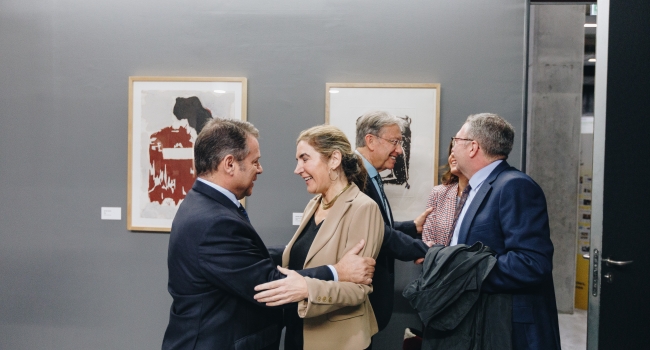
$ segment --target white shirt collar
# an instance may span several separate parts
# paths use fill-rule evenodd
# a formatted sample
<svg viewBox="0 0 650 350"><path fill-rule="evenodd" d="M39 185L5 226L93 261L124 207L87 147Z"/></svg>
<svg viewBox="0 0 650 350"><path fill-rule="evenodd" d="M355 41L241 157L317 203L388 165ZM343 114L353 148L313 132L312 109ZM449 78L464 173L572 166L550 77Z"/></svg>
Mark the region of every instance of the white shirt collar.
<svg viewBox="0 0 650 350"><path fill-rule="evenodd" d="M234 194L228 190L220 186L205 179L198 177L197 180L213 188L218 191L224 195L234 203L236 207L240 207L241 205Z"/></svg>
<svg viewBox="0 0 650 350"><path fill-rule="evenodd" d="M503 160L500 159L493 162L484 167L475 173L469 180L469 184L473 192L477 191L490 174Z"/></svg>
<svg viewBox="0 0 650 350"><path fill-rule="evenodd" d="M355 150L355 153L358 154L361 158L367 171L370 178L374 178L378 173L378 172L374 166L357 150Z"/></svg>

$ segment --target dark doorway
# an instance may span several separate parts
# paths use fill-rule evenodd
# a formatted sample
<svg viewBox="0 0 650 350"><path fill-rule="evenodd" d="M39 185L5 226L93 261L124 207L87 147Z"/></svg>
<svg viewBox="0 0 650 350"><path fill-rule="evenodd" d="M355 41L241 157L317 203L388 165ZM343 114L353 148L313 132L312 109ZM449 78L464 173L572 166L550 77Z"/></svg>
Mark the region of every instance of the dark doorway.
<svg viewBox="0 0 650 350"><path fill-rule="evenodd" d="M650 65L646 62L650 54L650 38L648 34L647 15L650 11L650 0L609 0L609 26L606 79L606 115L598 111L600 94L598 66L596 76L596 121L595 144L604 146L604 155L600 161L602 170L602 244L592 241L591 260L592 268L601 268L591 276L592 295L590 303L590 321L589 348L602 350L617 349L646 349L650 340L650 303L647 298L647 292L650 288L650 256L647 248L650 244L650 236L647 232L648 202L650 187L643 183L650 170L647 153L650 122L648 116L647 95L650 90ZM602 114L606 120L600 128L603 136L599 136L598 119ZM597 338L591 333L597 320ZM595 158L594 181L598 173L596 167L599 161ZM599 6L599 24L603 13L603 6ZM598 307L600 312L596 318L591 315ZM602 51L597 48L597 56Z"/></svg>

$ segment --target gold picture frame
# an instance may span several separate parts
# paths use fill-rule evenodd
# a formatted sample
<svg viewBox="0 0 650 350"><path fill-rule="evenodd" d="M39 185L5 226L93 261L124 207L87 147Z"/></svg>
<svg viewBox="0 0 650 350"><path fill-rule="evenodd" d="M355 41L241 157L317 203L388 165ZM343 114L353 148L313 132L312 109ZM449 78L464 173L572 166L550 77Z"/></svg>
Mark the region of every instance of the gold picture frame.
<svg viewBox="0 0 650 350"><path fill-rule="evenodd" d="M426 206L426 202L432 187L436 185L438 177L440 102L440 84L436 83L326 83L326 100L325 123L337 126L346 134L354 146L356 135L356 121L362 114L374 110L383 110L404 119L406 127L403 133L404 143L404 155L400 157L394 169L381 172L386 194L390 201L395 220L412 220L423 212Z"/></svg>

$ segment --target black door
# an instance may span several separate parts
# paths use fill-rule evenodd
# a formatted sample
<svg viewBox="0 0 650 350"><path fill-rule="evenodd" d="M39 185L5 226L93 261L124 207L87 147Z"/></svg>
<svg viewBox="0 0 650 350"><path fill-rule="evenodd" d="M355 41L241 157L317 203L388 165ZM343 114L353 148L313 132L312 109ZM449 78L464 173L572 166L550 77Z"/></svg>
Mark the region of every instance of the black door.
<svg viewBox="0 0 650 350"><path fill-rule="evenodd" d="M622 262L633 261L625 266L617 266L602 260L598 344L598 350L621 349L650 349L650 227L650 182L650 79L650 0L610 0L607 90L603 206L603 225L601 258Z"/></svg>

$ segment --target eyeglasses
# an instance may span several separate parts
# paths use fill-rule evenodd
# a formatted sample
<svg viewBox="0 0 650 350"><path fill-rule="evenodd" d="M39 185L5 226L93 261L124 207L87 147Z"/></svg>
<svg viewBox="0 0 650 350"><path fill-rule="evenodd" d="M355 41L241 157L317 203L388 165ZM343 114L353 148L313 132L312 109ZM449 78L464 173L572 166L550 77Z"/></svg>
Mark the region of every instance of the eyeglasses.
<svg viewBox="0 0 650 350"><path fill-rule="evenodd" d="M453 147L456 145L457 141L457 140L466 141L474 141L473 139L461 138L455 137L451 137L452 148Z"/></svg>
<svg viewBox="0 0 650 350"><path fill-rule="evenodd" d="M386 141L390 143L394 146L400 145L398 146L403 147L404 142L403 140L393 139L389 139L383 138L379 136L375 135L372 136L374 136L381 139Z"/></svg>

